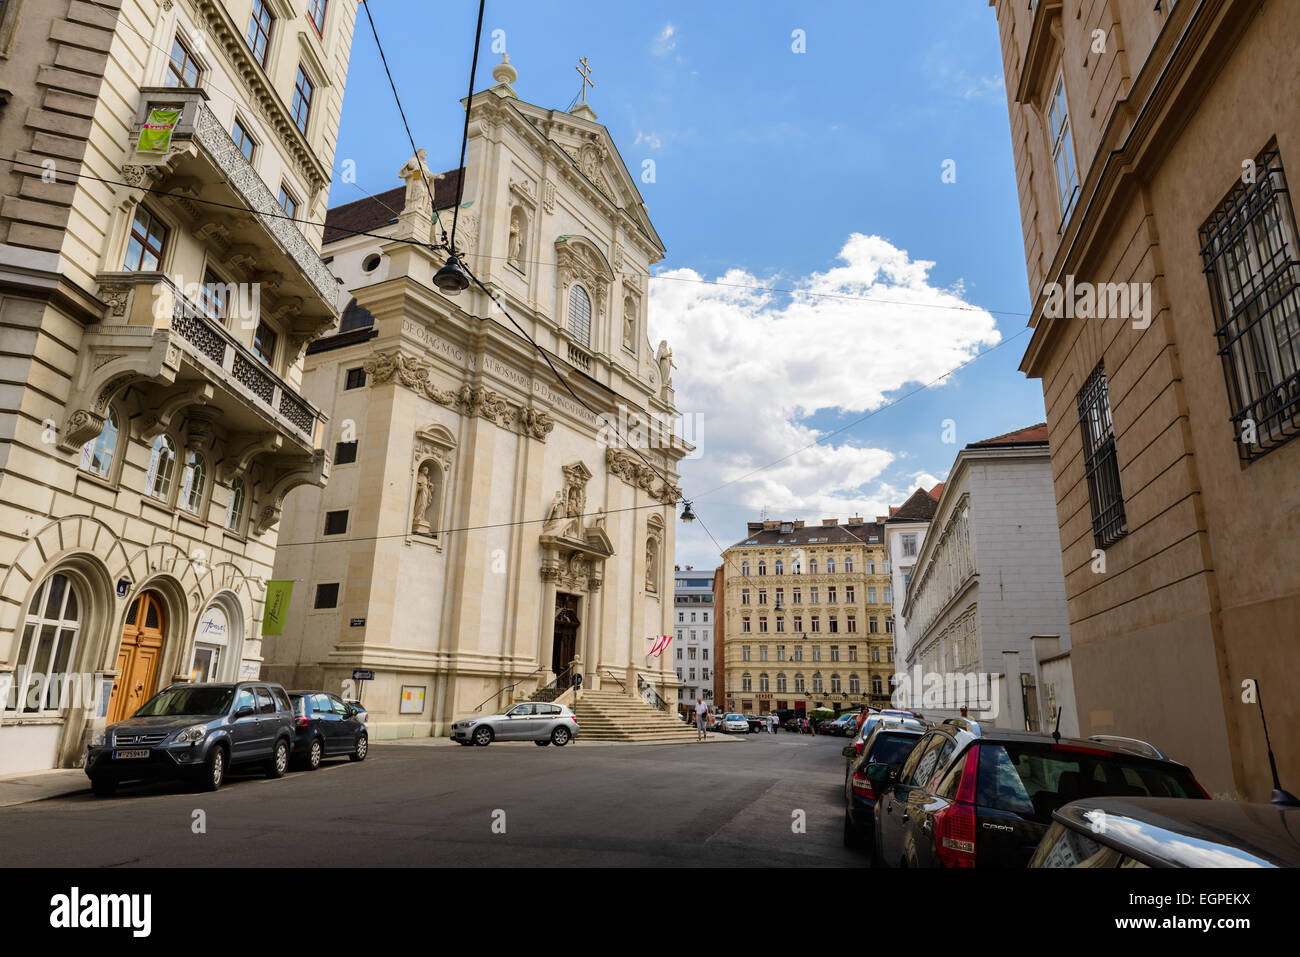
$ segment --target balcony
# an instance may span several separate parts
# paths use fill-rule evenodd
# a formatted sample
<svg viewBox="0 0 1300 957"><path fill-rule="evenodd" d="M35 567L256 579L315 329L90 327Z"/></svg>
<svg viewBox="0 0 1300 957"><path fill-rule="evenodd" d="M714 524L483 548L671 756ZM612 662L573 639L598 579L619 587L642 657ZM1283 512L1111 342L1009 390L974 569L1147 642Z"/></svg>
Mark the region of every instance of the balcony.
<svg viewBox="0 0 1300 957"><path fill-rule="evenodd" d="M316 339L338 319L338 284L310 241L285 214L275 193L269 188L207 105L207 95L202 89L142 88L122 171L125 183L171 193L179 211L194 222L194 232L217 250L224 263L272 291L281 302L293 306L294 322L290 335ZM136 145L140 129L154 109L180 110L167 154L137 152Z"/></svg>
<svg viewBox="0 0 1300 957"><path fill-rule="evenodd" d="M100 274L100 289L109 291L109 320L89 329L83 340L59 445L64 452L74 452L102 431L109 402L130 386L144 393L142 435L148 440L169 429L210 436L219 447L218 478L228 482L257 463L269 497L261 506L256 531L264 531L278 521L280 503L289 490L301 484L324 485L328 477L328 459L321 447L326 416L287 381L279 376L160 272Z"/></svg>

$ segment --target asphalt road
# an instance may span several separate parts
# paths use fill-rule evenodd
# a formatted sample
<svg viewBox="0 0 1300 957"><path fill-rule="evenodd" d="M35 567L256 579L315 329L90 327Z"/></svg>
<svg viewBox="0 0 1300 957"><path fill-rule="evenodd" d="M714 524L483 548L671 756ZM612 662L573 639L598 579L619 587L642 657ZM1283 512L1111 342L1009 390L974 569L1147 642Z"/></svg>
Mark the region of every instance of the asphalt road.
<svg viewBox="0 0 1300 957"><path fill-rule="evenodd" d="M236 773L216 794L195 793L173 785L126 785L110 800L78 794L0 810L0 864L7 866L111 867L129 866L629 866L866 866L866 856L842 847L844 738L754 734L732 743L605 747L576 743L562 749L499 745L483 748L374 745L365 763L331 760L314 772L292 771L280 781ZM195 834L196 811L201 811L206 832Z"/></svg>

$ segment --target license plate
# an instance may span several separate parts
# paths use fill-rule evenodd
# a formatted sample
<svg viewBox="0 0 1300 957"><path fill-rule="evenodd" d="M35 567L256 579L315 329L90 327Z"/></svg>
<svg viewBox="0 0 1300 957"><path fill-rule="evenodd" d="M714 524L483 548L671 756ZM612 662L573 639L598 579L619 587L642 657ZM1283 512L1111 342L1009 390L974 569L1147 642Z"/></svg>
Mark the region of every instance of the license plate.
<svg viewBox="0 0 1300 957"><path fill-rule="evenodd" d="M113 759L147 759L150 755L150 750L145 749L139 750L117 750L113 752Z"/></svg>

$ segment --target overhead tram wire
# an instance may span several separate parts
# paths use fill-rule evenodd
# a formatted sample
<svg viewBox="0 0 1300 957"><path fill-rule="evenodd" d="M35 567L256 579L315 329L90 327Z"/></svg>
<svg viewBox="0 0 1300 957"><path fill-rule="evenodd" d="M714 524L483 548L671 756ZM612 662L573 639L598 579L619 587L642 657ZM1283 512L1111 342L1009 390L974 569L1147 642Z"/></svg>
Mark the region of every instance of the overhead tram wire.
<svg viewBox="0 0 1300 957"><path fill-rule="evenodd" d="M459 210L463 197L464 175L470 119L476 72L486 0L480 0L465 109L465 114L460 155L456 202L453 211L453 220L450 241L444 233L444 241L449 246L448 251L451 256L456 257L455 241Z"/></svg>
<svg viewBox="0 0 1300 957"><path fill-rule="evenodd" d="M433 190L428 181L423 162L419 160L418 152L393 77L389 68L385 53L369 8L369 0L361 0L388 80L414 157L420 168L421 177L425 185L434 216L442 235L442 240L445 245L448 241L448 236L436 209ZM463 148L459 178L463 182L464 153ZM482 7L479 14L481 30Z"/></svg>

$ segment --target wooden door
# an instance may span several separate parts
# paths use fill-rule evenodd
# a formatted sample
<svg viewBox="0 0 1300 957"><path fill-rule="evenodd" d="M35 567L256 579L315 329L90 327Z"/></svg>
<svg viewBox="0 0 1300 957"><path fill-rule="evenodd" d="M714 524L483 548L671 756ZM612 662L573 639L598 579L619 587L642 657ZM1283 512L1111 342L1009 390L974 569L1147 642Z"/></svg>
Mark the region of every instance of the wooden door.
<svg viewBox="0 0 1300 957"><path fill-rule="evenodd" d="M124 626L117 664L119 675L114 684L108 714L108 722L113 723L128 717L153 695L160 668L165 629L165 612L160 596L152 592L145 592L132 604Z"/></svg>

